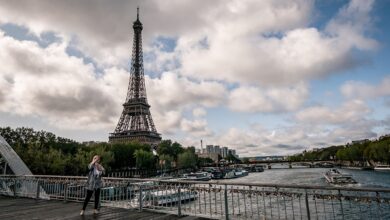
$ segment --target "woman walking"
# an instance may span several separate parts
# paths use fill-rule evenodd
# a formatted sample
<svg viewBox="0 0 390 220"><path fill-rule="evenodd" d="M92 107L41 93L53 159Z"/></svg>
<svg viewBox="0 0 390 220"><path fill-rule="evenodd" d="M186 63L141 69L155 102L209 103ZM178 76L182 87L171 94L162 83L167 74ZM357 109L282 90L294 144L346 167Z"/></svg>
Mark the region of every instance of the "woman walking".
<svg viewBox="0 0 390 220"><path fill-rule="evenodd" d="M84 215L84 212L89 201L93 194L95 195L94 206L94 214L98 214L98 208L100 196L100 189L102 186L102 180L101 178L104 172L105 171L103 167L100 163L100 157L99 155L95 155L92 160L92 161L88 166L89 171L88 176L86 188L87 189L87 193L80 215Z"/></svg>

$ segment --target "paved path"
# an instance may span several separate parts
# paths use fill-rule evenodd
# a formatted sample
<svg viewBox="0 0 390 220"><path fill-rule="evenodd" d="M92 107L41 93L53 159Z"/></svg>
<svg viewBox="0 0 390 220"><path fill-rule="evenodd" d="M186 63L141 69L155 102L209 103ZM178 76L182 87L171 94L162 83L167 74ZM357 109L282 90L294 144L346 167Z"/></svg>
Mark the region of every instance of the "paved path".
<svg viewBox="0 0 390 220"><path fill-rule="evenodd" d="M79 220L88 219L97 219L101 220L106 219L123 219L146 220L174 220L178 219L183 220L200 220L205 218L201 218L189 216L179 217L175 215L150 212L147 211L139 212L135 210L131 210L120 208L102 207L98 215L94 215L92 205L88 206L84 216L79 215L82 204L80 203L70 202L64 203L63 201L43 200L37 200L25 198L16 198L0 196L0 219L14 220L29 219L27 220L38 219L75 219Z"/></svg>

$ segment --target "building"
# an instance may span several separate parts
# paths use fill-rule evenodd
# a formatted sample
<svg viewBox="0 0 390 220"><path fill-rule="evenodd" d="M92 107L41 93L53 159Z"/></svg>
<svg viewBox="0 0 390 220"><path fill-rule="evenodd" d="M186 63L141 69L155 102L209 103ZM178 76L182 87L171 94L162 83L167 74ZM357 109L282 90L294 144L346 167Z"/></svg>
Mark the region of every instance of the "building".
<svg viewBox="0 0 390 220"><path fill-rule="evenodd" d="M220 146L216 145L214 147L214 153L221 155L221 151Z"/></svg>
<svg viewBox="0 0 390 220"><path fill-rule="evenodd" d="M213 145L206 145L206 152L205 153L207 154L214 153L214 149Z"/></svg>
<svg viewBox="0 0 390 220"><path fill-rule="evenodd" d="M222 147L221 154L222 158L226 158L228 155L228 148L226 147Z"/></svg>
<svg viewBox="0 0 390 220"><path fill-rule="evenodd" d="M210 158L215 162L217 163L220 159L226 158L229 154L231 154L237 158L238 158L238 155L236 154L236 150L230 149L227 147L221 147L218 145L206 145L206 148L197 152L198 157L203 158Z"/></svg>

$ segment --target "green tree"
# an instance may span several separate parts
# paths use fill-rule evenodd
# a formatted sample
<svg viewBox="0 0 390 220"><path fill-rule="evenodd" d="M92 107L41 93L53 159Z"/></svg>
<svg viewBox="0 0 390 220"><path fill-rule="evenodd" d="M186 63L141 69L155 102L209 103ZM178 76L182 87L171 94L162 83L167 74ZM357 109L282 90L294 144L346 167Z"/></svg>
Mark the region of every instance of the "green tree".
<svg viewBox="0 0 390 220"><path fill-rule="evenodd" d="M153 154L153 153L140 149L139 149L135 151L134 155L136 159L136 164L137 168L142 169L150 169L155 168L155 158Z"/></svg>
<svg viewBox="0 0 390 220"><path fill-rule="evenodd" d="M164 169L165 170L169 169L168 170L172 168L172 163L174 160L172 156L163 154L159 156L160 164L160 168Z"/></svg>
<svg viewBox="0 0 390 220"><path fill-rule="evenodd" d="M243 158L242 161L242 163L249 164L250 160L249 162L249 158Z"/></svg>
<svg viewBox="0 0 390 220"><path fill-rule="evenodd" d="M173 161L177 161L178 157L178 155L184 152L185 151L184 149L179 143L175 142L171 143L173 142L170 140L165 140L161 141L157 149L157 153L160 155L168 155L170 156L175 160Z"/></svg>
<svg viewBox="0 0 390 220"><path fill-rule="evenodd" d="M149 146L147 146L138 142L130 142L132 143L121 144L123 143L113 144L110 149L113 154L114 158L114 159L110 165L113 169L120 169L130 167L135 167L136 165L136 159L134 156L135 151L139 149L144 149L142 150L148 151L149 150Z"/></svg>
<svg viewBox="0 0 390 220"><path fill-rule="evenodd" d="M212 165L214 162L211 158L202 158L198 157L197 162L197 166L200 167Z"/></svg>
<svg viewBox="0 0 390 220"><path fill-rule="evenodd" d="M185 152L178 155L178 167L181 168L185 169L188 168L192 168L192 169L196 168L197 163L197 159L195 154L193 152L189 151L185 151Z"/></svg>

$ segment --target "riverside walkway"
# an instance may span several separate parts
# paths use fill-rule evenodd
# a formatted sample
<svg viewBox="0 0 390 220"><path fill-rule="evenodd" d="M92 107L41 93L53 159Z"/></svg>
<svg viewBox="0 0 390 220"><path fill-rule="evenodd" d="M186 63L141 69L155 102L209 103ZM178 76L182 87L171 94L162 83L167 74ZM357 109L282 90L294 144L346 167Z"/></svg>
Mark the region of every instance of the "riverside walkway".
<svg viewBox="0 0 390 220"><path fill-rule="evenodd" d="M98 215L94 215L92 205L88 207L84 216L79 216L81 203L75 202L66 202L55 200L40 200L25 198L0 196L0 219L14 220L20 220L24 219L28 220L37 219L65 219L69 220L92 219L100 220L109 219L118 219L161 220L174 220L178 219L185 220L199 220L206 219L192 216L186 216L178 217L177 215L145 211L140 212L136 210L131 210L122 208L108 207L102 207Z"/></svg>

